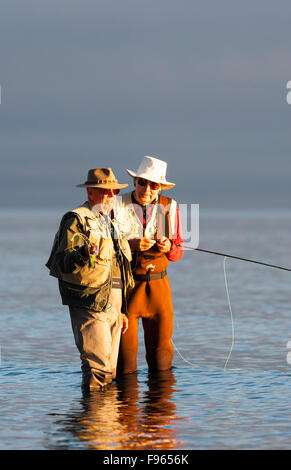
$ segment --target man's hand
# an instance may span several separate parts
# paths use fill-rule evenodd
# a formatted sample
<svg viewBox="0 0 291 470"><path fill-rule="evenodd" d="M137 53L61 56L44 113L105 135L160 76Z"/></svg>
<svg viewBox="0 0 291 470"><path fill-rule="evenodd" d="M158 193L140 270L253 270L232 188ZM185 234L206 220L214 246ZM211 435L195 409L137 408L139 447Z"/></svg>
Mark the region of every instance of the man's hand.
<svg viewBox="0 0 291 470"><path fill-rule="evenodd" d="M129 240L129 243L132 251L146 251L150 249L156 242L155 240L152 240L144 237L140 239L135 239Z"/></svg>
<svg viewBox="0 0 291 470"><path fill-rule="evenodd" d="M122 317L122 328L121 333L123 334L127 331L128 327L128 319L126 315L122 313L121 315Z"/></svg>
<svg viewBox="0 0 291 470"><path fill-rule="evenodd" d="M171 248L171 242L168 238L164 237L163 238L157 241L157 247L159 251L163 253L167 253Z"/></svg>

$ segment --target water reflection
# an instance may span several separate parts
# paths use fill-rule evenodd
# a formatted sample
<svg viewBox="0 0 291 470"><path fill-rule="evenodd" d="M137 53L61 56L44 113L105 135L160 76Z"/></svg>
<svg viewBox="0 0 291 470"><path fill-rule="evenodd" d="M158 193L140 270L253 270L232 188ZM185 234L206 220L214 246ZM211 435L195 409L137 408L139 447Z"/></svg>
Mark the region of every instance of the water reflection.
<svg viewBox="0 0 291 470"><path fill-rule="evenodd" d="M182 444L178 439L176 405L172 398L176 382L173 371L166 371L158 374L148 376L146 383L141 383L138 378L138 374L129 374L108 387L106 391L84 392L81 401L81 409L72 413L64 420L55 424L61 425L62 430L78 439L78 446L86 449L105 450L122 450L161 449L165 450L179 448Z"/></svg>

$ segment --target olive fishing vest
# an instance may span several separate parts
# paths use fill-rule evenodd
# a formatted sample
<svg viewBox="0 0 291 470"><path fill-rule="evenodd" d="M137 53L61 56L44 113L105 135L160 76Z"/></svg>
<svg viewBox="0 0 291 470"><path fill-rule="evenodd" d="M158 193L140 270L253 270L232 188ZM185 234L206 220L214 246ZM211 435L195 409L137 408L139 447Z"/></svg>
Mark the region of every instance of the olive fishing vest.
<svg viewBox="0 0 291 470"><path fill-rule="evenodd" d="M111 236L110 228L101 214L96 211L96 214L90 209L88 201L82 205L65 214L62 220L70 213L74 213L78 218L82 231L91 242L97 245L97 252L93 266L90 265L89 261L82 266L77 265L73 272L69 273L62 272L56 260L56 255L59 249L60 240L59 239L62 223L60 224L60 228L56 235L50 257L46 265L50 270L50 275L56 277L62 282L71 287L72 296L83 297L99 293L103 298L105 293L106 299L101 302L103 306L107 304L109 294L111 289L112 273L112 262L117 250L122 257L122 264L121 268L123 281L124 293L128 287L133 287L134 283L130 268L131 254L130 248L126 239L122 237L116 220L110 220L115 232L114 243ZM67 252L73 250L73 240L71 245L66 247ZM76 246L84 243L80 237L79 243L76 235ZM66 298L69 296L69 287L65 294ZM83 287L83 289L74 288L74 285ZM66 304L70 301L66 300Z"/></svg>

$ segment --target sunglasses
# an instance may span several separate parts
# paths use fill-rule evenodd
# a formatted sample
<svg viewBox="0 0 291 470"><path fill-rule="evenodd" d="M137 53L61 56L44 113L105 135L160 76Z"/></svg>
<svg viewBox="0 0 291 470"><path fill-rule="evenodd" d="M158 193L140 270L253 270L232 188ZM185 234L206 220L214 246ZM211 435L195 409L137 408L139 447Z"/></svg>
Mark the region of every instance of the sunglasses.
<svg viewBox="0 0 291 470"><path fill-rule="evenodd" d="M146 187L148 184L152 190L156 190L160 189L160 184L158 183L152 182L142 178L138 178L137 180L137 184L143 187Z"/></svg>
<svg viewBox="0 0 291 470"><path fill-rule="evenodd" d="M100 189L104 195L110 195L108 196L114 195L118 195L120 191L119 189L104 189L102 188Z"/></svg>

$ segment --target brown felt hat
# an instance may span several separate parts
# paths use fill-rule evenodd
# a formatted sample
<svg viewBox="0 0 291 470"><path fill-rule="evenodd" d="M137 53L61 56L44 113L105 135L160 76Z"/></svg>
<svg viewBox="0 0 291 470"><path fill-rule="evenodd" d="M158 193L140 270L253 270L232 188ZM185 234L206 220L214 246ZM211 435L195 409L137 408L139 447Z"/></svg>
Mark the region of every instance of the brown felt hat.
<svg viewBox="0 0 291 470"><path fill-rule="evenodd" d="M114 189L119 189L124 188L128 186L128 184L120 184L116 178L111 168L97 168L95 169L89 169L88 174L87 181L82 184L78 184L77 187L91 187L95 188Z"/></svg>

